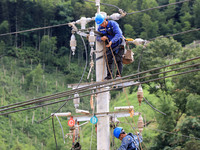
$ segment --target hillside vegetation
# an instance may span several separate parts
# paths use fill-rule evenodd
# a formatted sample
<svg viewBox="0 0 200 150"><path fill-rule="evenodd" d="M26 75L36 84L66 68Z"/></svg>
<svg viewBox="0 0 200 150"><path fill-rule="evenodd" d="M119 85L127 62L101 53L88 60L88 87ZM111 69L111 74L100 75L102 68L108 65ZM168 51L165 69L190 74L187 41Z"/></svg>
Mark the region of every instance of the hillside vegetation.
<svg viewBox="0 0 200 150"><path fill-rule="evenodd" d="M5 106L10 104L69 90L67 84L74 83L78 83L83 72L86 61L86 55L90 54L85 52L79 36L76 36L78 43L77 49L74 56L72 56L69 44L72 29L67 26L58 27L12 35L0 36L0 106ZM129 103L134 106L136 112L141 112L144 119L147 124L144 129L143 134L143 149L160 150L186 150L190 149L195 150L200 150L199 132L200 128L200 72L196 72L160 80L143 84L144 96L154 107L166 114L166 116L152 109L144 100L140 107L137 101L137 86L127 88L125 93L123 90L111 91L110 111L114 111L114 107L119 106L128 106ZM0 34L65 23L79 19L83 15L87 17L93 17L96 11L94 4L78 0L2 0L0 3ZM51 118L39 124L36 122L45 118L58 109L63 103L47 106L2 116L0 116L0 150L54 150L56 146L55 144ZM161 9L157 9L127 16L118 21L123 31L125 37L137 38L138 37L148 40L158 36L176 33L200 27L200 0L192 0L192 1L166 7ZM123 72L123 76L138 72L138 65L140 62L140 72L154 68L171 64L200 56L200 46L192 42L200 39L200 32L196 31L168 38L162 38L151 41L144 50L142 46L133 47L132 50L135 54L135 60L132 64L124 66ZM154 7L175 2L175 0L111 0L102 2L116 5L127 12L131 12ZM81 127L80 140L83 149L96 149L96 134L94 125L90 123ZM54 121L57 140L59 150L71 149L73 139L67 138L65 143L63 142L61 129L59 124L55 117ZM135 133L137 124L138 116L133 117L121 118L119 126L124 127L126 131ZM162 69L141 75L144 76L197 63L199 63L199 59L181 65ZM90 97L81 98L80 109L88 110L92 113L90 106ZM75 116L73 102L69 101L59 112L71 112ZM154 77L157 78L199 68L199 66L189 68L158 75ZM70 132L67 123L67 118L59 118L62 124L65 134ZM102 5L101 9L109 14L117 12L117 9ZM115 144L111 143L111 148L116 149L120 144L120 140L114 139ZM89 70L89 65L81 82L91 82L87 79L87 74ZM151 77L139 80L142 82L152 79ZM35 104L30 106L36 106L41 104Z"/></svg>

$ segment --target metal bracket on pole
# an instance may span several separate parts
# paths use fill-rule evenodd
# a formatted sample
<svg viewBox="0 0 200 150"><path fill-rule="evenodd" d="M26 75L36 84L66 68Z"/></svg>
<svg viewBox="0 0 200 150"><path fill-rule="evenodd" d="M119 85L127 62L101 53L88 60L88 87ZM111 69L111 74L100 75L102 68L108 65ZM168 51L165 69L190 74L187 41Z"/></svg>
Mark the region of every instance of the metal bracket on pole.
<svg viewBox="0 0 200 150"><path fill-rule="evenodd" d="M129 111L120 111L118 112L111 112L97 113L93 114L98 118L99 117L103 117L107 116L115 118L127 117L131 116L130 115ZM79 116L73 116L74 119L80 122L85 121L90 121L90 119L94 116L92 115L81 115ZM134 116L140 115L139 114L139 112L134 112ZM67 118L70 119L70 117Z"/></svg>

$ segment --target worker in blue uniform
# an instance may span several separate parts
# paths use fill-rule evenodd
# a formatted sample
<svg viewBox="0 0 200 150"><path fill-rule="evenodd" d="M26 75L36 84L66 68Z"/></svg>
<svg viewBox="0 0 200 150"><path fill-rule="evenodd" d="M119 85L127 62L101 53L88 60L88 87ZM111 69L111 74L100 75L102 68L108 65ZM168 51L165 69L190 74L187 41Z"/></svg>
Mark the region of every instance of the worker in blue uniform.
<svg viewBox="0 0 200 150"><path fill-rule="evenodd" d="M112 69L113 59L114 59L111 51L111 47L114 54L117 64L118 70L117 68L116 77L121 77L122 70L123 68L122 57L124 53L124 40L121 29L120 28L117 22L110 20L105 19L105 17L101 14L97 14L95 18L97 25L99 25L98 30L98 31L102 33L103 36L97 36L97 41L103 41L107 42L106 48L107 50L106 55L107 53L107 59L108 63L107 68L107 75L105 79L109 80L112 76L111 77ZM119 73L118 71L119 69Z"/></svg>
<svg viewBox="0 0 200 150"><path fill-rule="evenodd" d="M121 145L118 150L139 150L139 143L142 142L142 136L139 132L138 135L134 135L131 133L127 133L129 134L125 133L125 131L121 128L123 127L116 127L113 132L114 136L122 141Z"/></svg>

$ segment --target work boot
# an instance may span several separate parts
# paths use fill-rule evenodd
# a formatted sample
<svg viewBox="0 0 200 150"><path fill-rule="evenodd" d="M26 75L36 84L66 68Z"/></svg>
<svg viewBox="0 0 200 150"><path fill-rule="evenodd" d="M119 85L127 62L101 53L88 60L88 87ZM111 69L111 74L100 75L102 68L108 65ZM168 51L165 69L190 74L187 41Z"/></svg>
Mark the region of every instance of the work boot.
<svg viewBox="0 0 200 150"><path fill-rule="evenodd" d="M112 79L111 76L107 76L103 79L108 80Z"/></svg>
<svg viewBox="0 0 200 150"><path fill-rule="evenodd" d="M118 79L122 77L120 75L116 75L116 79Z"/></svg>

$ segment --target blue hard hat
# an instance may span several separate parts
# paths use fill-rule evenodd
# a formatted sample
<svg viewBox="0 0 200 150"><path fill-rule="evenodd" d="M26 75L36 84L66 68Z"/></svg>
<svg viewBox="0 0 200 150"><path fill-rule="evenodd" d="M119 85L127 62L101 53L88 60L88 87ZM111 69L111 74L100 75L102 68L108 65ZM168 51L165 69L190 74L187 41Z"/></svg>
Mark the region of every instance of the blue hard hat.
<svg viewBox="0 0 200 150"><path fill-rule="evenodd" d="M113 135L117 138L119 138L120 134L121 134L123 129L121 128L123 127L116 127L113 132Z"/></svg>
<svg viewBox="0 0 200 150"><path fill-rule="evenodd" d="M96 21L97 25L101 25L104 21L105 18L104 15L100 14L97 14L95 18L95 23Z"/></svg>

